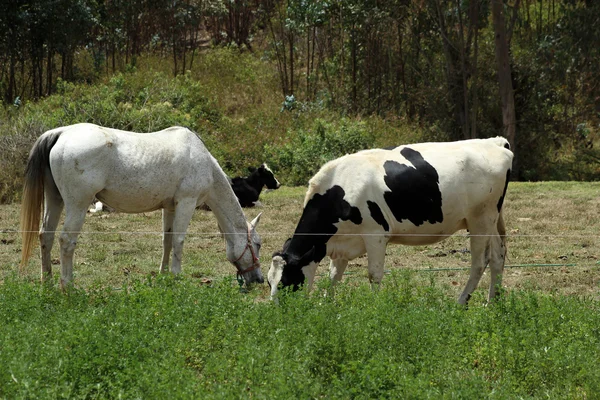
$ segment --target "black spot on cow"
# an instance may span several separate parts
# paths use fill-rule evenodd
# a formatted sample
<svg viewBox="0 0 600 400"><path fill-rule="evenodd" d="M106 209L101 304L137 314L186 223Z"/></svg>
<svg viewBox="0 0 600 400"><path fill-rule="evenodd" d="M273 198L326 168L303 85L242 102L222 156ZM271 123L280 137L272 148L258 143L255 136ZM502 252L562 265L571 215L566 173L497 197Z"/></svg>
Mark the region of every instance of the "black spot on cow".
<svg viewBox="0 0 600 400"><path fill-rule="evenodd" d="M362 217L359 209L344 200L345 192L342 187L335 185L322 194L315 194L307 203L297 227L292 240L286 243L282 252L274 255L280 255L286 262L282 275L281 283L285 286L293 285L295 290L303 283L305 278L301 268L312 262L319 262L326 256L326 244L338 229L334 224L342 220L358 224L362 223Z"/></svg>
<svg viewBox="0 0 600 400"><path fill-rule="evenodd" d="M413 166L406 165L393 161L385 161L384 168L386 173L384 180L390 191L384 192L384 198L395 218L400 222L407 220L418 226L426 222L433 224L443 221L442 204L442 198L439 186L439 175L433 166L426 161L418 151L405 146L400 152Z"/></svg>
<svg viewBox="0 0 600 400"><path fill-rule="evenodd" d="M371 216L375 221L376 222L383 227L385 231L389 231L389 225L385 219L381 210L381 209L377 203L371 201L367 201L367 203Z"/></svg>
<svg viewBox="0 0 600 400"><path fill-rule="evenodd" d="M510 176L511 170L509 169L506 174L506 179L503 191L503 193L498 202L497 205L498 212L500 212L502 208L504 199L507 191L507 187L510 179Z"/></svg>

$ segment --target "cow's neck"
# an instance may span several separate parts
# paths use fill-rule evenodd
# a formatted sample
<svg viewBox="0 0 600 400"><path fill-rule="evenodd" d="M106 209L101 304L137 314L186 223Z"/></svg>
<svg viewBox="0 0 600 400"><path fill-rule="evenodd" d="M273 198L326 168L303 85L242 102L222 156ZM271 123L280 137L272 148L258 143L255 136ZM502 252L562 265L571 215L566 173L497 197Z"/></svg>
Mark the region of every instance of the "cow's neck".
<svg viewBox="0 0 600 400"><path fill-rule="evenodd" d="M264 185L258 171L256 171L246 178L246 183L256 190L259 195Z"/></svg>
<svg viewBox="0 0 600 400"><path fill-rule="evenodd" d="M327 243L331 237L336 233L334 232L320 232L317 228L316 221L309 218L305 218L305 215L303 214L290 243L286 253L295 257L302 257L314 247L318 261L325 256Z"/></svg>

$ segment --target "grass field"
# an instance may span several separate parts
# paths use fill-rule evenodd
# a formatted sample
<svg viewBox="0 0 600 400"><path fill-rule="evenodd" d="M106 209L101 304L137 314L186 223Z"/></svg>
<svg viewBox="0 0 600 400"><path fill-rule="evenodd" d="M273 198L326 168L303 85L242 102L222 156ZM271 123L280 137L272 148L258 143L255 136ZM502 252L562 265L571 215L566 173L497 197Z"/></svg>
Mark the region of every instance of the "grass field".
<svg viewBox="0 0 600 400"><path fill-rule="evenodd" d="M268 301L268 285L257 285L242 293L233 278L235 269L225 259L224 244L211 213L197 210L184 248L183 273L179 279L157 275L160 253L160 212L132 215L105 213L89 214L75 254L75 289L65 296L57 288L58 263L53 286L39 286L39 256L33 256L22 277L16 273L20 257L19 204L0 206L0 374L0 398L251 398L384 398L516 398L600 398L600 373L596 364L600 356L600 183L547 182L510 184L505 207L509 252L502 300L485 307L488 280L484 276L466 311L455 304L468 276L468 238L462 233L431 247L388 246L385 277L380 292L372 292L367 285L365 257L352 261L334 300L318 295L327 285L327 279L317 281L317 293L309 298L301 293L284 298L278 307ZM263 208L246 211L248 219L263 211L259 231L263 238L262 259L264 275L268 270L271 255L292 234L301 212L304 189L286 187L262 195ZM325 261L318 272L326 273Z"/></svg>

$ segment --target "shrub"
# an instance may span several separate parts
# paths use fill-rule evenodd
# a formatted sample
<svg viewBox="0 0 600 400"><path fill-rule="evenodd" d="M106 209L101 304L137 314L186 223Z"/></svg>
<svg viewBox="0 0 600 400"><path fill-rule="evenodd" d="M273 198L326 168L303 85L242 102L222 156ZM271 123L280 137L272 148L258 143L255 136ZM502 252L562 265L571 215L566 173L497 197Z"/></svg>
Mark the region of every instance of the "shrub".
<svg viewBox="0 0 600 400"><path fill-rule="evenodd" d="M280 171L279 178L289 185L305 185L310 178L316 173L323 164L338 157L364 149L373 147L375 136L368 128L366 123L343 118L339 124L328 122L318 118L311 129L306 130L301 128L297 132L289 131L287 136L291 138L287 144L275 146L269 144L265 145L265 152L276 170Z"/></svg>
<svg viewBox="0 0 600 400"><path fill-rule="evenodd" d="M93 86L78 85L58 80L57 93L38 103L27 103L19 109L4 110L5 122L0 124L3 135L0 136L0 203L12 202L18 199L21 186L21 178L30 148L37 137L47 130L61 126L87 122L114 128L142 132L157 131L174 125L185 126L199 133L205 141L210 142L210 134L214 125L219 123L222 117L221 112L210 98L206 96L202 85L188 74L174 79L157 72L148 74L117 74L105 83Z"/></svg>
<svg viewBox="0 0 600 400"><path fill-rule="evenodd" d="M46 127L34 118L29 118L20 120L9 127L8 124L4 126L0 122L0 128L5 134L0 134L0 204L6 204L19 200L22 187L22 176L26 162L29 150L39 135L44 131Z"/></svg>

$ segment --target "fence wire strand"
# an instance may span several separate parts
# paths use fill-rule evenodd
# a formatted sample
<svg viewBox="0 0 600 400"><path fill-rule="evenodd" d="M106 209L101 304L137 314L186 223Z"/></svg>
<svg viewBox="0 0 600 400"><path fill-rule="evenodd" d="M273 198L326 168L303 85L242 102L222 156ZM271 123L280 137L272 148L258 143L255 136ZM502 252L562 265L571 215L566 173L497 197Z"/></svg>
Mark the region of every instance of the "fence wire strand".
<svg viewBox="0 0 600 400"><path fill-rule="evenodd" d="M480 237L494 237L498 235L492 234L483 235L481 234L460 233L446 234L417 234L413 233L407 234L396 233L392 234L382 233L374 233L370 234L360 233L334 233L335 236L346 236L361 237L365 236L380 237L437 237L444 238L455 237L459 238ZM67 231L58 230L54 231L44 231L47 233L70 233L100 235L124 234L133 235L162 235L164 231ZM600 235L582 234L556 234L552 233L546 234L522 234L508 233L500 236L508 238L529 237L533 238L537 237L550 238L600 238ZM258 233L262 237L280 237L303 236L334 236L330 233L310 233L278 232L261 232ZM247 235L247 232L198 232L189 231L185 232L169 232L169 234L184 234L187 236L212 236L235 235ZM0 234L40 233L38 230L34 231L10 229L1 229Z"/></svg>

